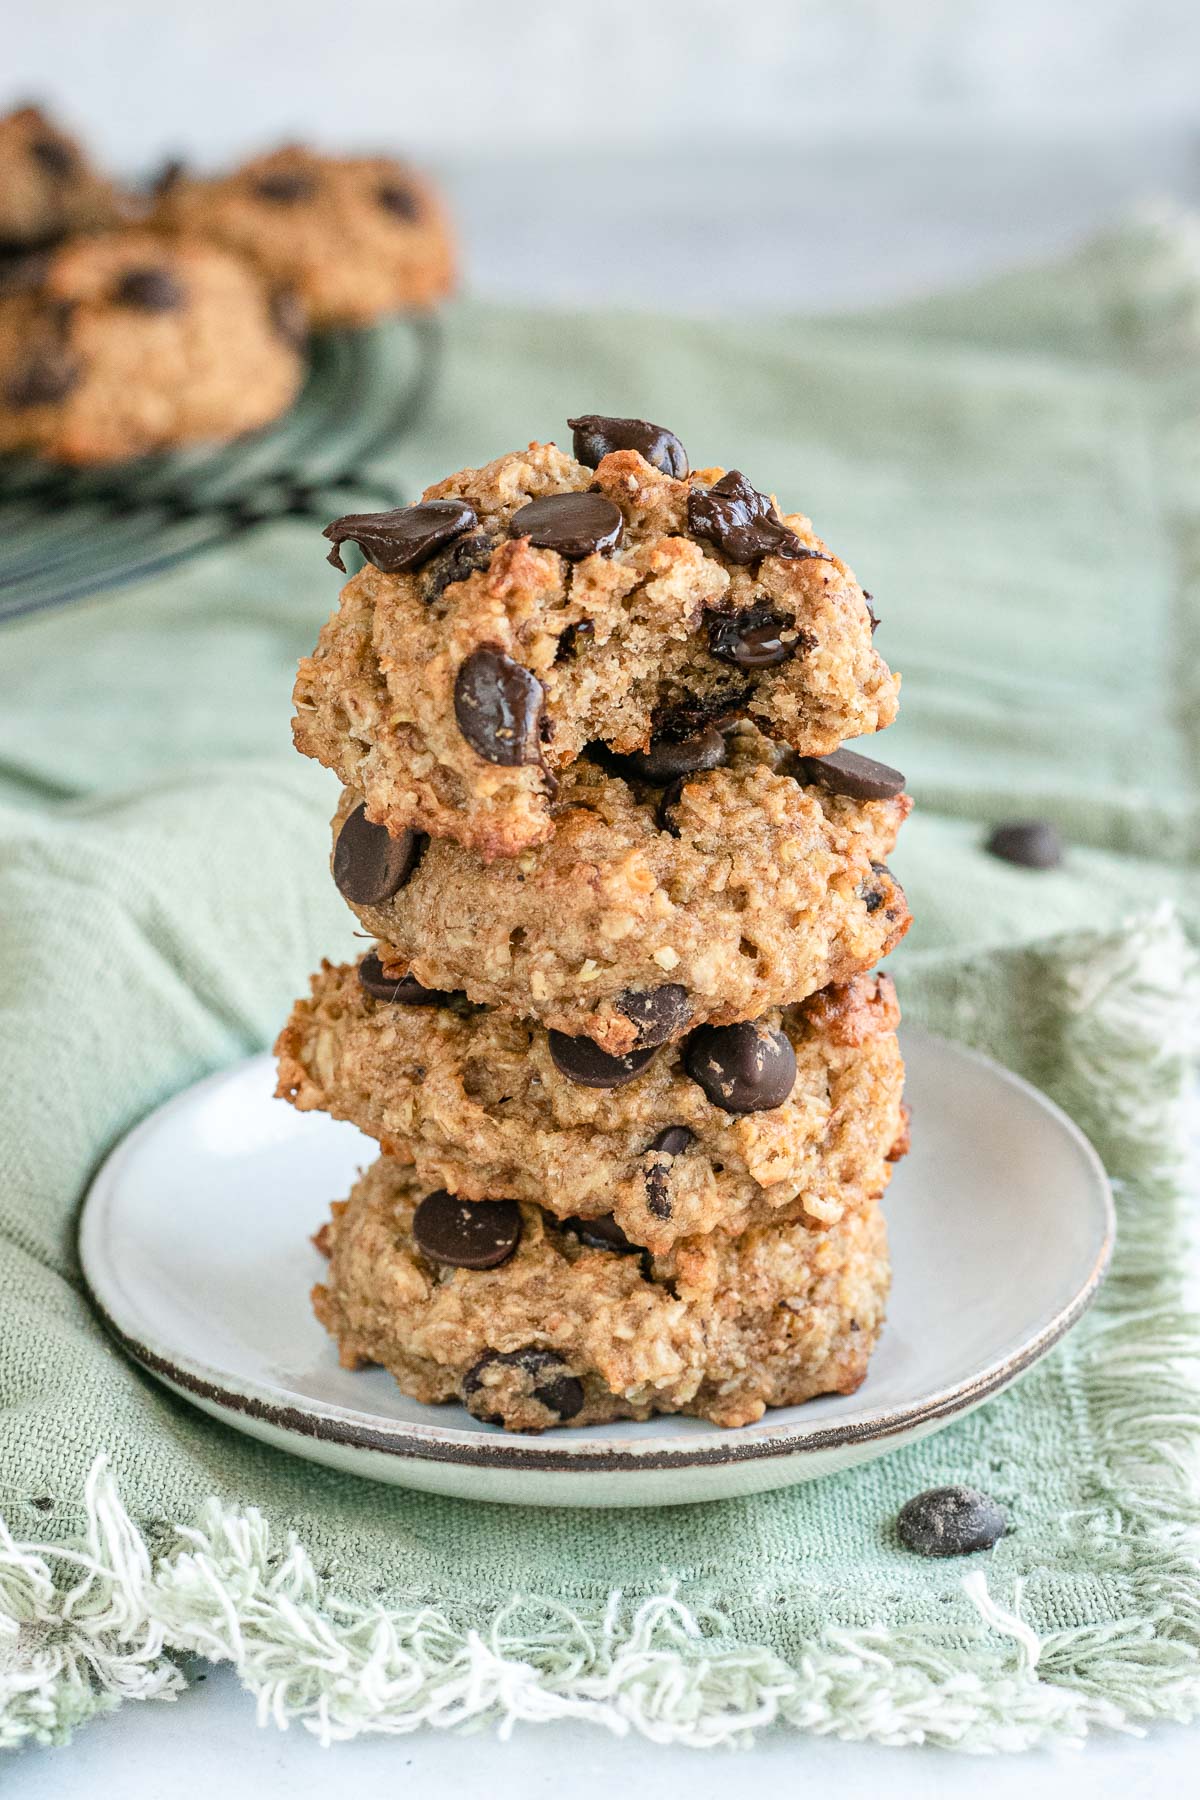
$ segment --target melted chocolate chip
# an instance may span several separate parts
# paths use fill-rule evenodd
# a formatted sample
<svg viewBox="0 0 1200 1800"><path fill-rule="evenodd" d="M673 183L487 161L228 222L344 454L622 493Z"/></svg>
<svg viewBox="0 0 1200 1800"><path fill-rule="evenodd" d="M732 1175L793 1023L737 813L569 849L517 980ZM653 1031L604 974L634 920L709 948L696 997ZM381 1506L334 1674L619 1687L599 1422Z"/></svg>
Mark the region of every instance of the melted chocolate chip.
<svg viewBox="0 0 1200 1800"><path fill-rule="evenodd" d="M653 740L648 751L630 754L625 760L632 772L647 782L657 785L669 784L684 776L725 765L728 757L728 745L720 732L714 727L680 740L659 737Z"/></svg>
<svg viewBox="0 0 1200 1800"><path fill-rule="evenodd" d="M648 990L626 990L616 998L616 1009L637 1025L638 1047L654 1048L681 1034L691 1019L692 1009L688 992L682 985L672 983Z"/></svg>
<svg viewBox="0 0 1200 1800"><path fill-rule="evenodd" d="M1045 870L1056 868L1062 863L1064 851L1061 837L1054 824L1045 820L1026 820L1002 823L993 830L987 839L986 848L993 856L1030 869Z"/></svg>
<svg viewBox="0 0 1200 1800"><path fill-rule="evenodd" d="M923 1491L904 1505L896 1520L897 1536L904 1547L917 1554L928 1557L949 1557L990 1549L1007 1530L1007 1520L1003 1509L986 1494L965 1486L955 1485Z"/></svg>
<svg viewBox="0 0 1200 1800"><path fill-rule="evenodd" d="M57 179L67 178L76 172L79 162L78 152L66 141L56 137L44 136L32 140L29 145L29 153L44 171Z"/></svg>
<svg viewBox="0 0 1200 1800"><path fill-rule="evenodd" d="M642 1247L631 1243L611 1213L594 1218L569 1217L556 1222L561 1230L572 1232L586 1247L626 1254L640 1254Z"/></svg>
<svg viewBox="0 0 1200 1800"><path fill-rule="evenodd" d="M817 785L832 793L863 800L891 799L904 791L905 779L900 772L882 763L842 748L823 757L798 757L795 772L797 780Z"/></svg>
<svg viewBox="0 0 1200 1800"><path fill-rule="evenodd" d="M380 186L377 192L377 201L384 210L397 219L407 222L415 221L420 213L416 196L412 189L400 182L389 182Z"/></svg>
<svg viewBox="0 0 1200 1800"><path fill-rule="evenodd" d="M535 546L554 551L569 560L579 560L594 554L611 554L621 542L624 524L620 509L601 494L571 492L542 497L527 504L515 513L509 525L509 533L512 538L528 537Z"/></svg>
<svg viewBox="0 0 1200 1800"><path fill-rule="evenodd" d="M864 901L868 914L872 914L885 904L886 890L881 882L865 882L859 887L859 892ZM886 864L872 862L871 867L876 876L887 877L889 882L892 880L891 873Z"/></svg>
<svg viewBox="0 0 1200 1800"><path fill-rule="evenodd" d="M673 1210L668 1188L671 1164L665 1161L655 1161L645 1169L644 1174L648 1210L656 1217L663 1220L670 1219ZM672 1126L659 1133L648 1146L647 1155L673 1159L682 1154L694 1140L695 1135L688 1127Z"/></svg>
<svg viewBox="0 0 1200 1800"><path fill-rule="evenodd" d="M346 541L356 542L368 562L384 573L401 573L422 565L447 543L476 527L477 519L473 508L461 499L443 499L378 513L345 515L325 527L322 535L334 544L326 559L338 570L346 572L339 548Z"/></svg>
<svg viewBox="0 0 1200 1800"><path fill-rule="evenodd" d="M593 1088L609 1089L621 1086L635 1078L655 1055L653 1046L632 1051L623 1056L614 1056L604 1052L587 1036L571 1036L551 1029L548 1034L550 1055L556 1069L575 1084Z"/></svg>
<svg viewBox="0 0 1200 1800"><path fill-rule="evenodd" d="M359 805L346 819L340 830L333 855L333 873L335 885L350 904L377 906L389 901L413 875L429 840L423 835L407 829L398 837L391 836L384 826L371 823L367 818L365 803Z"/></svg>
<svg viewBox="0 0 1200 1800"><path fill-rule="evenodd" d="M521 1241L521 1214L514 1200L470 1201L442 1190L427 1195L418 1206L412 1219L412 1235L417 1248L427 1259L441 1265L480 1271L500 1266L512 1256Z"/></svg>
<svg viewBox="0 0 1200 1800"><path fill-rule="evenodd" d="M308 334L308 322L306 310L299 296L294 289L282 287L274 290L269 299L269 308L272 325L280 339L293 348L300 348L306 341Z"/></svg>
<svg viewBox="0 0 1200 1800"><path fill-rule="evenodd" d="M311 198L316 190L316 178L310 173L298 170L278 170L266 172L255 179L254 188L258 196L274 203L291 204Z"/></svg>
<svg viewBox="0 0 1200 1800"><path fill-rule="evenodd" d="M784 1032L764 1029L757 1022L749 1021L722 1027L704 1026L694 1033L684 1054L688 1074L701 1086L712 1103L728 1113L737 1115L773 1109L783 1104L790 1095L796 1076L795 1051Z"/></svg>
<svg viewBox="0 0 1200 1800"><path fill-rule="evenodd" d="M166 312L178 309L184 305L185 294L182 284L169 270L160 267L149 266L127 270L116 285L114 298L120 304L148 312Z"/></svg>
<svg viewBox="0 0 1200 1800"><path fill-rule="evenodd" d="M552 1352L537 1346L528 1346L506 1354L489 1351L468 1372L463 1383L464 1403L473 1416L489 1423L504 1425L502 1415L484 1410L488 1403L488 1390L483 1378L490 1368L513 1368L528 1384L531 1397L563 1423L581 1412L584 1402L584 1390L581 1382L571 1374L567 1365Z"/></svg>
<svg viewBox="0 0 1200 1800"><path fill-rule="evenodd" d="M656 811L656 821L660 829L677 839L680 835L679 827L674 816L674 810L681 796L687 777L680 777L665 790L660 799Z"/></svg>
<svg viewBox="0 0 1200 1800"><path fill-rule="evenodd" d="M533 673L494 647L484 645L470 654L459 669L455 684L454 701L456 721L465 741L485 760L498 766L515 766L540 762L540 724L545 693Z"/></svg>
<svg viewBox="0 0 1200 1800"><path fill-rule="evenodd" d="M31 351L25 361L10 378L5 389L5 396L11 406L18 410L58 402L73 390L81 378L81 364L65 347L44 345Z"/></svg>
<svg viewBox="0 0 1200 1800"><path fill-rule="evenodd" d="M437 554L425 567L421 580L420 589L421 598L428 605L436 604L447 589L489 566L493 548L493 541L483 533L459 538Z"/></svg>
<svg viewBox="0 0 1200 1800"><path fill-rule="evenodd" d="M706 618L709 653L718 660L748 669L765 668L783 663L816 646L815 636L797 626L793 617L766 606L758 606L734 613L707 612Z"/></svg>
<svg viewBox="0 0 1200 1800"><path fill-rule="evenodd" d="M646 462L675 479L685 479L689 472L688 458L682 444L673 432L644 420L593 415L585 415L567 420L573 434L573 452L577 461L594 470L606 454L621 450L635 450Z"/></svg>
<svg viewBox="0 0 1200 1800"><path fill-rule="evenodd" d="M434 1007L449 1004L463 997L459 992L426 989L410 973L399 977L387 977L378 954L372 952L359 964L358 973L359 982L365 992L375 999L391 1004Z"/></svg>
<svg viewBox="0 0 1200 1800"><path fill-rule="evenodd" d="M754 691L752 684L745 684L715 694L681 697L673 700L654 720L653 739L663 738L677 740L697 735L714 725L718 726L737 717L743 712Z"/></svg>
<svg viewBox="0 0 1200 1800"><path fill-rule="evenodd" d="M569 625L559 638L555 655L555 663L559 664L573 658L579 654L581 649L594 639L595 626L593 620L585 619Z"/></svg>
<svg viewBox="0 0 1200 1800"><path fill-rule="evenodd" d="M815 559L831 560L823 553L813 550L783 524L769 496L756 491L740 471L731 471L709 489L694 488L688 495L688 526L693 535L711 540L735 564L746 565L770 554L790 560Z"/></svg>

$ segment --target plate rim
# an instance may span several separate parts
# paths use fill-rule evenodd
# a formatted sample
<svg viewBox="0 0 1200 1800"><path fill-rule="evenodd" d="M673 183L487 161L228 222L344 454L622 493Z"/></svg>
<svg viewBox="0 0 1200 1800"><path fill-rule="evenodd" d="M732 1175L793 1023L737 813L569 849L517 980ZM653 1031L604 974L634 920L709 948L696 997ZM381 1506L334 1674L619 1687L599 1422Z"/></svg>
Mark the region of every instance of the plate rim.
<svg viewBox="0 0 1200 1800"><path fill-rule="evenodd" d="M972 1409L1016 1379L1051 1350L1091 1307L1111 1262L1117 1231L1112 1185L1095 1147L1071 1117L1038 1087L983 1052L914 1024L902 1028L904 1037L939 1045L981 1067L1046 1111L1073 1142L1091 1176L1104 1218L1103 1237L1092 1265L1070 1299L1014 1350L967 1378L905 1406L876 1409L836 1424L755 1425L673 1445L663 1438L601 1445L560 1432L528 1437L513 1433L474 1434L455 1427L386 1421L377 1415L297 1396L291 1401L248 1380L229 1388L227 1371L145 1342L122 1324L101 1298L95 1278L102 1224L123 1166L151 1130L198 1095L273 1059L268 1050L243 1058L193 1082L150 1111L117 1142L96 1170L80 1206L77 1227L79 1259L87 1296L106 1331L133 1362L170 1387L198 1401L213 1416L233 1414L232 1428L243 1418L292 1436L366 1454L474 1468L590 1474L706 1468L822 1453L903 1435Z"/></svg>

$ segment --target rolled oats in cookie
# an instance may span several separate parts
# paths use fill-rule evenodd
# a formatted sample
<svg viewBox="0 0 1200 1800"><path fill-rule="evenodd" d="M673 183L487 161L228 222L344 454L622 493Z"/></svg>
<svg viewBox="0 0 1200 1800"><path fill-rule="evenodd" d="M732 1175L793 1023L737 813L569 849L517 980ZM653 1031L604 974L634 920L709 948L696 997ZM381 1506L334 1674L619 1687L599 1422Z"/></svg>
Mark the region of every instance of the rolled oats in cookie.
<svg viewBox="0 0 1200 1800"><path fill-rule="evenodd" d="M389 157L332 157L294 144L257 158L230 173L207 179L183 172L160 193L152 222L164 232L208 238L251 260L271 285L297 292L315 327L361 326L395 312L426 309L444 298L454 284L454 256L449 224L436 190L422 175Z"/></svg>
<svg viewBox="0 0 1200 1800"><path fill-rule="evenodd" d="M903 1132L903 1070L895 1034L899 1016L893 985L886 976L860 977L791 1009L770 1011L751 1033L772 1047L763 1067L772 1091L747 1092L759 1077L755 1057L710 1050L719 1072L691 1068L690 1039L608 1059L586 1040L561 1040L532 1024L449 997L441 1007L398 1004L374 997L354 964L323 968L279 1036L279 1094L303 1111L320 1110L355 1124L392 1154L412 1162L420 1181L471 1201L506 1200L538 1204L560 1217L612 1217L630 1243L663 1255L679 1242L787 1216L822 1228L870 1205L884 1192ZM587 1046L568 1059L563 1044Z"/></svg>
<svg viewBox="0 0 1200 1800"><path fill-rule="evenodd" d="M516 1208L515 1246L497 1266L449 1264L427 1242L421 1219L435 1196L412 1170L385 1155L369 1168L317 1237L330 1262L325 1280L312 1291L316 1315L337 1342L343 1365L381 1364L406 1393L424 1402L461 1401L475 1417L520 1432L685 1411L729 1427L753 1423L771 1406L795 1404L823 1393L851 1393L860 1385L882 1325L889 1281L885 1227L879 1208L858 1212L823 1233L780 1220L656 1258L634 1256L613 1231L582 1228L578 1218L556 1219L528 1201Z"/></svg>
<svg viewBox="0 0 1200 1800"><path fill-rule="evenodd" d="M269 423L292 403L305 371L298 349L278 332L268 291L253 270L217 246L168 241L143 230L125 230L79 239L51 254L36 286L0 301L0 449L18 449L71 466L104 464L191 444L226 440Z"/></svg>
<svg viewBox="0 0 1200 1800"><path fill-rule="evenodd" d="M118 225L131 214L131 200L93 166L78 142L49 118L41 108L29 104L0 117L0 261L58 244L65 237Z"/></svg>
<svg viewBox="0 0 1200 1800"><path fill-rule="evenodd" d="M902 792L864 800L797 778L791 756L748 724L723 734L713 729L680 743L661 741L622 761L589 753L563 772L554 836L545 844L491 864L451 839L429 839L413 872L386 900L351 902L363 927L379 940L387 970L437 989L465 990L472 1000L539 1020L554 1031L589 1039L616 1057L706 1024L727 1025L754 1018L873 966L903 935L911 919L902 889L885 866L911 802ZM334 869L337 874L365 802L347 789L334 822ZM673 782L669 827L661 828L658 813L666 781ZM375 826L367 828L383 846L406 843Z"/></svg>
<svg viewBox="0 0 1200 1800"><path fill-rule="evenodd" d="M868 606L850 570L823 546L802 514L784 514L739 471L690 470L682 445L660 425L587 416L574 421L579 461L550 444L535 444L427 489L419 507L450 503L470 510L469 556L451 544L425 566L396 569L370 547L371 522L361 522L366 566L348 582L312 656L302 662L295 690L295 742L359 793L370 819L396 835L409 828L456 841L490 859L515 857L552 837L563 801L554 781L592 743L626 759L652 755L664 745L706 738L713 726L740 716L805 756L825 756L850 738L883 729L895 716L898 682L874 650ZM515 701L511 739L477 725L502 682ZM464 683L475 700L463 708Z"/></svg>

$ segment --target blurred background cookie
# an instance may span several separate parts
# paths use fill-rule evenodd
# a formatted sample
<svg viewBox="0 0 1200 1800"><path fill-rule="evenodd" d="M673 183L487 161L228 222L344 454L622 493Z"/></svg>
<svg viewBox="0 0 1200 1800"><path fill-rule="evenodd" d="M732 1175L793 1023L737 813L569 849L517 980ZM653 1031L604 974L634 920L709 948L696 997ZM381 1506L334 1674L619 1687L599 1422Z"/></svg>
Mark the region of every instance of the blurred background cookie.
<svg viewBox="0 0 1200 1800"><path fill-rule="evenodd" d="M454 258L445 213L431 185L405 165L389 157L338 158L319 155L300 146L288 146L250 161L229 175L206 180L179 172L162 182L152 221L164 230L205 236L251 257L269 281L296 289L316 327L362 325L394 312L426 309L447 295L454 282Z"/></svg>
<svg viewBox="0 0 1200 1800"><path fill-rule="evenodd" d="M94 167L77 142L36 107L27 104L0 117L0 262L18 259L57 243L66 235L118 224L129 217L131 204L127 196Z"/></svg>
<svg viewBox="0 0 1200 1800"><path fill-rule="evenodd" d="M163 238L144 230L130 229L79 240L50 254L37 283L0 301L0 450L22 450L71 466L101 464L199 442L228 440L270 422L291 404L303 380L304 363L297 337L299 318L293 295L282 301L247 263L216 245Z"/></svg>

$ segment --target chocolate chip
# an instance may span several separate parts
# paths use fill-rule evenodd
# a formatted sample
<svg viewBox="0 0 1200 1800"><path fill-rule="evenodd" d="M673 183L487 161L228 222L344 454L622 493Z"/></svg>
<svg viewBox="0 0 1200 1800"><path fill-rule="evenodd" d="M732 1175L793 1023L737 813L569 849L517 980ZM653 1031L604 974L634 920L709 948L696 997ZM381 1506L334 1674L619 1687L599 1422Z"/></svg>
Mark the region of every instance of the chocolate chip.
<svg viewBox="0 0 1200 1800"><path fill-rule="evenodd" d="M872 914L884 905L887 896L884 886L877 882L863 882L858 891L864 901L868 914ZM887 876L889 883L892 879L891 873L886 864L872 862L871 867L876 876Z"/></svg>
<svg viewBox="0 0 1200 1800"><path fill-rule="evenodd" d="M621 542L624 526L621 510L612 502L600 494L572 492L546 496L528 503L513 514L508 533L514 538L527 537L536 546L554 551L569 560L578 560L594 554L611 554Z"/></svg>
<svg viewBox="0 0 1200 1800"><path fill-rule="evenodd" d="M586 1219L573 1216L557 1221L560 1230L572 1232L586 1247L606 1250L622 1254L641 1254L641 1246L632 1244L611 1213L594 1218Z"/></svg>
<svg viewBox="0 0 1200 1800"><path fill-rule="evenodd" d="M1006 1531L1007 1521L1003 1509L987 1495L970 1487L956 1485L926 1490L906 1503L897 1517L896 1530L901 1543L912 1552L927 1557L949 1557L991 1548Z"/></svg>
<svg viewBox="0 0 1200 1800"><path fill-rule="evenodd" d="M377 906L389 901L413 875L429 840L422 834L409 830L394 838L385 828L367 820L365 803L355 808L342 826L334 849L333 874L336 887L350 904Z"/></svg>
<svg viewBox="0 0 1200 1800"><path fill-rule="evenodd" d="M692 1009L688 992L682 985L672 983L648 990L626 990L618 996L615 1003L618 1010L637 1025L638 1047L656 1047L679 1035L686 1027L692 1016Z"/></svg>
<svg viewBox="0 0 1200 1800"><path fill-rule="evenodd" d="M689 1075L701 1086L712 1103L731 1115L770 1110L782 1105L790 1096L796 1075L795 1053L789 1038L781 1031L764 1029L758 1022L749 1021L722 1027L705 1026L696 1031L686 1047L685 1064Z"/></svg>
<svg viewBox="0 0 1200 1800"><path fill-rule="evenodd" d="M657 1160L644 1170L648 1210L656 1217L663 1220L670 1219L673 1210L668 1188L670 1165ZM646 1154L674 1158L682 1154L694 1140L695 1134L685 1126L672 1126L659 1133L648 1147Z"/></svg>
<svg viewBox="0 0 1200 1800"><path fill-rule="evenodd" d="M269 308L272 325L280 339L293 348L300 348L308 337L308 320L306 310L299 296L294 289L282 287L274 290L269 297Z"/></svg>
<svg viewBox="0 0 1200 1800"><path fill-rule="evenodd" d="M327 559L336 569L346 572L339 548L346 541L356 542L368 562L384 573L398 573L417 568L450 541L475 528L478 519L472 507L461 499L443 499L378 513L346 515L332 522L322 533L334 546Z"/></svg>
<svg viewBox="0 0 1200 1800"><path fill-rule="evenodd" d="M405 222L415 221L419 214L418 202L412 189L398 182L389 182L381 186L377 191L377 199L380 206L391 215Z"/></svg>
<svg viewBox="0 0 1200 1800"><path fill-rule="evenodd" d="M635 1050L623 1056L615 1056L602 1051L589 1037L568 1035L551 1029L548 1034L550 1056L557 1070L575 1084L594 1088L609 1089L621 1086L635 1078L654 1056L654 1046Z"/></svg>
<svg viewBox="0 0 1200 1800"><path fill-rule="evenodd" d="M5 245L0 245L0 296L36 291L43 283L51 262L51 252L46 249L27 251L11 249Z"/></svg>
<svg viewBox="0 0 1200 1800"><path fill-rule="evenodd" d="M265 173L255 179L254 188L259 197L276 203L292 204L312 197L316 189L316 178L310 173L298 170L279 170Z"/></svg>
<svg viewBox="0 0 1200 1800"><path fill-rule="evenodd" d="M814 647L817 641L813 635L797 626L793 617L766 606L757 606L733 614L712 612L706 614L709 653L718 660L744 668L755 669L781 664Z"/></svg>
<svg viewBox="0 0 1200 1800"><path fill-rule="evenodd" d="M644 420L593 415L584 415L567 421L573 433L573 448L575 460L594 470L606 454L621 450L635 450L647 462L665 474L681 480L689 474L688 458L680 440L671 431Z"/></svg>
<svg viewBox="0 0 1200 1800"><path fill-rule="evenodd" d="M442 1006L461 998L458 992L426 989L411 973L398 977L390 977L385 974L383 965L377 953L371 953L359 964L358 977L363 990L372 997L386 1003L413 1006Z"/></svg>
<svg viewBox="0 0 1200 1800"><path fill-rule="evenodd" d="M150 180L150 193L155 197L163 197L180 185L186 173L186 163L182 158L174 157L165 160Z"/></svg>
<svg viewBox="0 0 1200 1800"><path fill-rule="evenodd" d="M412 1235L417 1248L429 1261L456 1268L482 1270L500 1266L514 1254L521 1237L521 1214L513 1200L473 1201L439 1190L424 1197L412 1217Z"/></svg>
<svg viewBox="0 0 1200 1800"><path fill-rule="evenodd" d="M727 762L728 748L725 738L714 727L680 740L659 737L653 740L648 751L630 754L625 760L632 771L646 781L656 785L668 784L684 776L721 766Z"/></svg>
<svg viewBox="0 0 1200 1800"><path fill-rule="evenodd" d="M904 791L905 779L900 772L886 765L842 748L822 757L802 757L797 760L795 774L799 781L817 785L832 793L863 800L891 799Z"/></svg>
<svg viewBox="0 0 1200 1800"><path fill-rule="evenodd" d="M486 761L502 767L540 762L540 721L545 696L539 680L528 670L494 647L484 646L472 652L461 665L455 683L454 702L457 725L470 747Z"/></svg>
<svg viewBox="0 0 1200 1800"><path fill-rule="evenodd" d="M184 304L185 296L183 286L169 270L159 267L149 266L127 270L121 277L115 290L114 298L120 304L151 312L166 312L178 309Z"/></svg>
<svg viewBox="0 0 1200 1800"><path fill-rule="evenodd" d="M493 548L493 541L482 533L457 539L427 564L422 576L420 590L422 600L429 606L439 601L447 588L464 580L489 566Z"/></svg>
<svg viewBox="0 0 1200 1800"><path fill-rule="evenodd" d="M731 471L709 489L693 488L688 497L688 526L693 535L711 540L734 564L751 564L767 554L791 560L814 559L830 560L824 553L813 550L783 524L769 496L756 491L740 471Z"/></svg>
<svg viewBox="0 0 1200 1800"><path fill-rule="evenodd" d="M665 790L661 797L656 810L656 821L660 829L677 838L681 835L674 816L674 810L681 796L687 777L680 777Z"/></svg>
<svg viewBox="0 0 1200 1800"><path fill-rule="evenodd" d="M463 1395L468 1411L485 1422L504 1425L502 1415L483 1411L488 1394L483 1378L488 1368L512 1368L528 1383L531 1397L562 1422L569 1421L581 1411L584 1404L584 1390L581 1382L571 1374L567 1365L555 1353L533 1345L505 1354L488 1351L464 1377Z"/></svg>
<svg viewBox="0 0 1200 1800"><path fill-rule="evenodd" d="M653 720L653 742L661 737L676 740L698 735L714 725L719 726L741 715L754 691L753 684L748 683L721 692L675 699Z"/></svg>
<svg viewBox="0 0 1200 1800"><path fill-rule="evenodd" d="M1046 819L1003 822L990 833L985 848L996 857L1030 869L1047 870L1059 866L1063 859L1064 849L1061 837L1056 827Z"/></svg>
<svg viewBox="0 0 1200 1800"><path fill-rule="evenodd" d="M6 398L13 408L22 409L59 402L74 389L81 377L81 364L65 347L45 345L31 351L25 361L10 378L5 389Z"/></svg>
<svg viewBox="0 0 1200 1800"><path fill-rule="evenodd" d="M45 172L59 179L67 178L76 172L80 158L74 147L64 140L54 137L46 136L32 140L29 145L29 153Z"/></svg>
<svg viewBox="0 0 1200 1800"><path fill-rule="evenodd" d="M556 664L572 659L579 654L581 647L593 640L595 628L593 620L585 619L569 625L559 637L554 660Z"/></svg>

